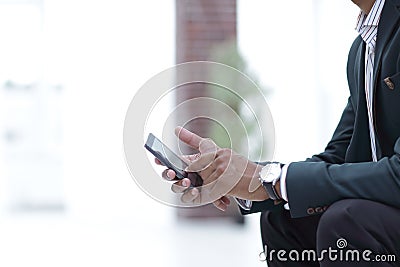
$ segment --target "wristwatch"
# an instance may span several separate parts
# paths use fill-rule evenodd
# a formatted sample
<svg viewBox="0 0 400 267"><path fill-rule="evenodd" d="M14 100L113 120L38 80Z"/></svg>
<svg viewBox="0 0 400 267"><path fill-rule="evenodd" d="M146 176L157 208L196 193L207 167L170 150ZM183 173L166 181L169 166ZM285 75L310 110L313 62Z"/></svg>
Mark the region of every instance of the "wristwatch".
<svg viewBox="0 0 400 267"><path fill-rule="evenodd" d="M262 168L259 174L259 179L269 196L271 200L279 200L281 199L275 189L275 186L278 180L280 179L282 170L282 164L278 162L270 162Z"/></svg>

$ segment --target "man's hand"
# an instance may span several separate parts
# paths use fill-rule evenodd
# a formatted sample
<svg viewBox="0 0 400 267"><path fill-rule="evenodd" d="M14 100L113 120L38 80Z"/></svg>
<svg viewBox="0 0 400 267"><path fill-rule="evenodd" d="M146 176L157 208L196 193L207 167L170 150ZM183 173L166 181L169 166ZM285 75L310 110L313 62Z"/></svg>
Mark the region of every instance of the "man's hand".
<svg viewBox="0 0 400 267"><path fill-rule="evenodd" d="M210 139L203 138L181 127L176 127L175 133L181 141L198 150L198 154L183 156L183 158L189 165L185 171L190 172L198 172L203 180L203 186L199 188L190 188L190 180L186 178L176 182L172 186L172 190L177 193L183 193L182 197L182 201L188 203L192 202L198 204L205 203L212 203L221 210L225 210L229 204L229 200L226 196L228 195L244 199L259 201L267 199L268 195L258 180L258 176L262 166L254 163L229 149L221 149ZM175 177L175 171L167 169L163 173L163 177L168 180L173 180ZM161 164L157 159L156 163Z"/></svg>
<svg viewBox="0 0 400 267"><path fill-rule="evenodd" d="M195 188L188 190L192 182L187 178L183 179L176 182L172 185L171 190L176 193L183 193L187 191L186 193L182 195L182 202L192 202L199 197L199 189ZM213 201L213 205L217 208L222 211L226 211L227 208L230 204L230 200L227 196L223 196L219 199ZM162 177L169 181L174 180L176 177L175 171L169 169L163 170ZM192 155L182 156L187 160L190 164L190 159ZM159 165L163 165L156 157L155 162Z"/></svg>
<svg viewBox="0 0 400 267"><path fill-rule="evenodd" d="M175 130L175 134L184 142L190 146L198 150L200 152L192 155L185 155L181 156L184 161L189 165L194 162L203 154L206 159L211 162L215 157L216 147L214 142L209 139L202 138L190 132L185 129L182 135L180 135L182 128L178 126ZM200 193L198 188L192 188L188 190L191 184L190 178L185 178L176 182L172 185L171 190L176 193L183 193L181 200L186 203L195 202L199 202L199 197ZM220 198L215 200L212 202L215 207L223 211L225 211L230 204L230 199L226 196L221 196ZM170 181L176 179L176 172L170 169L163 170L162 177L165 179ZM156 157L154 162L159 165L163 165Z"/></svg>

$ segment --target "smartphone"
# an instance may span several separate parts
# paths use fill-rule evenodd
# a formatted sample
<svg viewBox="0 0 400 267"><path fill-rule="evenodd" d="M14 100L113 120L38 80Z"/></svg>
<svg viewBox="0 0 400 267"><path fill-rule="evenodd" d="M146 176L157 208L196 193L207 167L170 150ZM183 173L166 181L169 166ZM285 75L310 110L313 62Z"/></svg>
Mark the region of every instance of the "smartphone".
<svg viewBox="0 0 400 267"><path fill-rule="evenodd" d="M189 178L192 186L202 186L202 178L198 173L194 172L185 172L184 170L188 165L177 155L170 149L161 141L151 133L150 133L144 146L150 152L164 165L168 168L174 170L176 174L177 179Z"/></svg>

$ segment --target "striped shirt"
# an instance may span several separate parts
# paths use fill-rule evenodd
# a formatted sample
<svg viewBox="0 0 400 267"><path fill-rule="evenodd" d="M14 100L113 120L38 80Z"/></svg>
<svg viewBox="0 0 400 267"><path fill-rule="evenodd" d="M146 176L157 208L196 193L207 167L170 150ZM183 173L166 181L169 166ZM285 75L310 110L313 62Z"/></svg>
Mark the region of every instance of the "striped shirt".
<svg viewBox="0 0 400 267"><path fill-rule="evenodd" d="M376 41L378 28L378 24L380 19L385 0L376 0L370 12L367 15L365 12L361 11L358 19L356 29L366 44L365 63L365 91L368 114L369 129L371 148L372 156L372 160L376 162L377 160L376 143L373 111L374 83L374 78L373 76L374 62Z"/></svg>

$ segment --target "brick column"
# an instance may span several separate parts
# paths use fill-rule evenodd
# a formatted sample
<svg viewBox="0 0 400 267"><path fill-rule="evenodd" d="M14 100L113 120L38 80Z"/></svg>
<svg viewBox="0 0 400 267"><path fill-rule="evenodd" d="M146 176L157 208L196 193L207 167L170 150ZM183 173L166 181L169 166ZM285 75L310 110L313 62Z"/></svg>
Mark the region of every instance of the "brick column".
<svg viewBox="0 0 400 267"><path fill-rule="evenodd" d="M237 25L236 18L236 0L176 0L176 63L181 63L189 61L206 60L213 60L212 53L213 48L218 45L230 41L236 44ZM178 209L178 215L184 217L200 217L231 216L239 222L243 222L243 217L239 215L236 207L233 203L227 213L222 213L212 206L208 206L191 209ZM203 84L193 84L182 87L176 97L177 104L189 99L195 98L208 95L207 90L207 86ZM202 136L209 137L210 120L202 119L196 119L184 126ZM188 109L179 111L183 112L191 118L195 117L196 109L203 109L208 107L192 106ZM193 152L188 149L186 153Z"/></svg>
<svg viewBox="0 0 400 267"><path fill-rule="evenodd" d="M176 0L176 63L181 63L189 61L204 60L213 60L210 51L217 45L228 40L236 42L237 27L236 26L236 0ZM185 86L176 97L177 104L186 100L207 95L206 85L198 84ZM202 119L195 119L186 126L190 129L203 136L208 136L209 121ZM196 114L196 108L206 108L193 106L188 110L182 111L188 114Z"/></svg>

